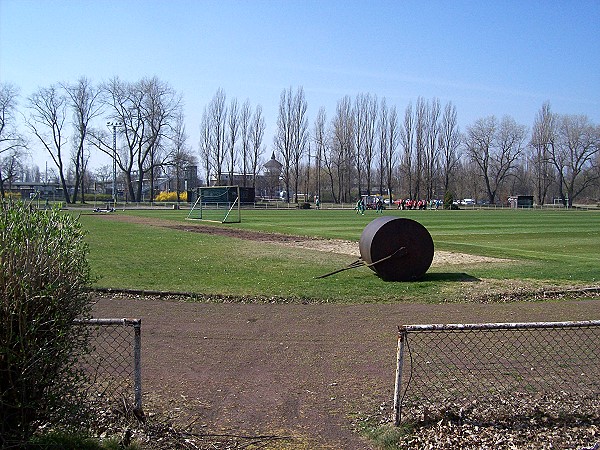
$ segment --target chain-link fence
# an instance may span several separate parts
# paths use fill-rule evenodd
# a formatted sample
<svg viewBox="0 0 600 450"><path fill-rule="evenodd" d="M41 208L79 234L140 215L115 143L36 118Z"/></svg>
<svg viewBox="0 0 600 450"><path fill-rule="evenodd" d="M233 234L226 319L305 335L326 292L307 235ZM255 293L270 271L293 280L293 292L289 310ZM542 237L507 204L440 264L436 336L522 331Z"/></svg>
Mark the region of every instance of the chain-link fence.
<svg viewBox="0 0 600 450"><path fill-rule="evenodd" d="M142 411L141 362L141 319L89 319L78 321L81 325L89 327L90 352L80 359L89 379L89 385L85 386L89 398L92 402L103 404L126 401L134 406L134 410Z"/></svg>
<svg viewBox="0 0 600 450"><path fill-rule="evenodd" d="M474 421L480 423L508 420L516 415L531 417L535 420L546 417L586 417L600 415L600 321L578 322L473 324L425 325L410 325L399 328L396 381L394 403L394 421L397 426L402 421L429 422L447 418Z"/></svg>

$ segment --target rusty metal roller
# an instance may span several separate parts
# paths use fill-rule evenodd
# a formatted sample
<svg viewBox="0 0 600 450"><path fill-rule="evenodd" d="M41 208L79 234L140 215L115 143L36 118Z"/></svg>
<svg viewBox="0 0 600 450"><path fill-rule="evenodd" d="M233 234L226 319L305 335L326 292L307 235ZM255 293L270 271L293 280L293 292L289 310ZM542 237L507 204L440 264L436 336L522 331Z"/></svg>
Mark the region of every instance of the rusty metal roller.
<svg viewBox="0 0 600 450"><path fill-rule="evenodd" d="M369 223L362 232L359 244L361 257L377 275L386 281L408 281L420 279L428 270L433 259L434 251L434 245L431 235L423 225L411 219L382 216Z"/></svg>

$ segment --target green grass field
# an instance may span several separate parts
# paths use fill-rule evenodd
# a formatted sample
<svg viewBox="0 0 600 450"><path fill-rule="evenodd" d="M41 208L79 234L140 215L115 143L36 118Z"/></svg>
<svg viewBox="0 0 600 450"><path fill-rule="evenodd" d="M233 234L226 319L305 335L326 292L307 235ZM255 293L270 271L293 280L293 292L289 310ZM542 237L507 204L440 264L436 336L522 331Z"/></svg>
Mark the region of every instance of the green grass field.
<svg viewBox="0 0 600 450"><path fill-rule="evenodd" d="M421 281L408 283L393 283L382 281L369 269L364 267L343 272L325 279L314 278L343 267L355 260L352 256L285 247L279 245L109 220L92 214L81 214L81 222L88 231L89 259L99 287L190 292L198 294L253 297L334 302L455 301L479 291L522 288L533 289L543 286L588 286L597 284L600 271L600 212L571 210L513 210L405 211L389 210L385 214L415 219L427 227L433 238L436 251L447 251L507 259L511 262L490 262L471 264L448 264L431 268ZM351 210L243 210L242 223L222 225L192 222L196 226L216 226L314 237L344 239L358 242L363 229L376 215L372 210L359 217ZM171 220L175 224L186 224L187 211L161 210L130 210L113 213L119 215L133 215Z"/></svg>

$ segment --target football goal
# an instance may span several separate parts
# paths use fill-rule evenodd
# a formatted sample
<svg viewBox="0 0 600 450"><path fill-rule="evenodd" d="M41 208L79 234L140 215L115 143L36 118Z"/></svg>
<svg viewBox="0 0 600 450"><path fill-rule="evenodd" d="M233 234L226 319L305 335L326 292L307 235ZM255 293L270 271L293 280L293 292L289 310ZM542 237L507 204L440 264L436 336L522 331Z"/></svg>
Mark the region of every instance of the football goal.
<svg viewBox="0 0 600 450"><path fill-rule="evenodd" d="M240 186L213 186L211 187L199 187L197 191L197 197L186 219L192 219L216 222L225 223L241 223Z"/></svg>

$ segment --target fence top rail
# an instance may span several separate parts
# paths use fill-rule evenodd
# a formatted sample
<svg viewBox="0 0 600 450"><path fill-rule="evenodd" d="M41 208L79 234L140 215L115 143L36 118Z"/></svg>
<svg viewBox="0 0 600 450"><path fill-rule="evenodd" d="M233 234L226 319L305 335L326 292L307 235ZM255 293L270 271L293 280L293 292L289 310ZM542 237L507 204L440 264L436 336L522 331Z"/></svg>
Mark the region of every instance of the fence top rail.
<svg viewBox="0 0 600 450"><path fill-rule="evenodd" d="M463 324L433 324L411 325L398 326L399 332L430 331L452 331L475 330L495 330L518 329L549 328L570 328L593 327L600 326L600 320L590 320L588 321L545 322L509 323L485 323Z"/></svg>
<svg viewBox="0 0 600 450"><path fill-rule="evenodd" d="M88 319L76 319L75 322L79 324L92 325L118 325L141 326L141 319L121 318L123 319L99 318L92 318Z"/></svg>

